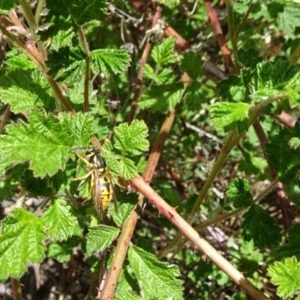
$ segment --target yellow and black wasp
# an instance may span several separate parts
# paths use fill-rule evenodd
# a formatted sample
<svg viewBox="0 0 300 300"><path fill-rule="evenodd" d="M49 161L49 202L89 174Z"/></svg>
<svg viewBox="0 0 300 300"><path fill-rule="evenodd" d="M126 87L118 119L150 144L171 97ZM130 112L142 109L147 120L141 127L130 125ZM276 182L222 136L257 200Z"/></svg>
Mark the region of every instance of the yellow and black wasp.
<svg viewBox="0 0 300 300"><path fill-rule="evenodd" d="M75 180L84 180L90 177L90 193L94 201L95 208L99 215L107 208L113 198L113 191L112 176L109 171L107 167L105 159L100 155L100 150L96 148L91 148L93 149L88 149L85 153L85 157L83 157L77 153L76 153L79 158L83 161L88 172L84 177L72 179ZM73 151L77 149L76 148L71 150Z"/></svg>

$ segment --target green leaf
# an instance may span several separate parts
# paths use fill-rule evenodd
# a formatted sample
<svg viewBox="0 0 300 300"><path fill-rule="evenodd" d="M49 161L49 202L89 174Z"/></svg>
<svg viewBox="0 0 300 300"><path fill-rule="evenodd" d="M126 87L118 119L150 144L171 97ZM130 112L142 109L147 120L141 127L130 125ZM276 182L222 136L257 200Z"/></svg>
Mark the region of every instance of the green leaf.
<svg viewBox="0 0 300 300"><path fill-rule="evenodd" d="M238 50L238 54L239 60L240 61L247 67L251 68L255 68L256 65L261 61L260 54L256 49L252 48L242 49ZM247 95L246 84L244 88L245 95ZM244 85L246 83L248 83L244 81ZM244 70L241 72L244 73Z"/></svg>
<svg viewBox="0 0 300 300"><path fill-rule="evenodd" d="M147 139L148 133L148 129L144 121L135 120L129 125L126 123L121 124L114 129L115 133L113 143L114 148L118 150L122 153L127 153L133 155L139 155L146 151L148 151L149 147L149 143Z"/></svg>
<svg viewBox="0 0 300 300"><path fill-rule="evenodd" d="M42 218L49 234L51 238L57 241L61 241L66 240L73 235L75 231L79 226L75 211L73 209L65 200L59 199L53 200L51 206L47 210Z"/></svg>
<svg viewBox="0 0 300 300"><path fill-rule="evenodd" d="M253 203L253 199L251 194L250 192L249 183L246 179L236 178L230 182L227 193L226 192L229 201L232 201L235 208L245 208L249 206Z"/></svg>
<svg viewBox="0 0 300 300"><path fill-rule="evenodd" d="M34 176L32 171L27 169L26 169L20 177L20 183L23 189L24 188L30 195L37 196L42 196L47 197L52 196L58 192L62 186L66 186L67 184L67 177L65 173L61 171L59 171L52 177L47 176L43 178L35 177Z"/></svg>
<svg viewBox="0 0 300 300"><path fill-rule="evenodd" d="M188 85L185 95L185 104L188 110L191 111L199 111L202 107L205 102L206 96L206 94L204 90L203 89L203 84L198 82L192 82L192 83Z"/></svg>
<svg viewBox="0 0 300 300"><path fill-rule="evenodd" d="M298 26L297 20L299 20L300 16L300 8L299 3L290 1L286 1L285 3L283 12L279 14L278 18L276 20L278 24L279 30L281 30L285 33L291 38L295 38L295 31Z"/></svg>
<svg viewBox="0 0 300 300"><path fill-rule="evenodd" d="M24 209L19 208L12 211L9 217L6 218L2 223L2 233L0 237L0 280L4 280L10 276L14 278L19 278L26 270L28 262L39 263L43 260L45 251L44 240L46 239L46 235L43 230L43 224L42 220Z"/></svg>
<svg viewBox="0 0 300 300"><path fill-rule="evenodd" d="M248 175L255 174L256 176L263 173L267 167L267 163L265 159L261 157L259 157L253 156L253 153L251 152L243 151L243 160L241 160L238 166L239 170L244 172Z"/></svg>
<svg viewBox="0 0 300 300"><path fill-rule="evenodd" d="M146 64L145 66L144 73L144 77L152 80L158 85L166 84L174 82L175 78L175 76L174 72L168 69L164 69L159 73L157 75L149 64Z"/></svg>
<svg viewBox="0 0 300 300"><path fill-rule="evenodd" d="M250 70L246 69L242 70L242 71L240 76L231 76L227 79L222 81L217 84L217 88L219 89L219 93L221 97L225 100L226 99L231 102L249 102L249 96L248 87L251 77L251 75Z"/></svg>
<svg viewBox="0 0 300 300"><path fill-rule="evenodd" d="M48 84L44 78L38 70L26 69L28 70L19 70L12 71L7 73L1 72L0 79L1 77L0 93L2 102L6 103L11 105L11 110L15 113L26 112L34 108L40 107L44 107L49 110L53 110L55 107L55 100L50 89Z"/></svg>
<svg viewBox="0 0 300 300"><path fill-rule="evenodd" d="M116 294L115 300L142 300L143 298L133 294L128 291L121 291L121 292ZM118 284L119 286L119 281Z"/></svg>
<svg viewBox="0 0 300 300"><path fill-rule="evenodd" d="M238 131L241 132L247 129L248 125L247 123L248 115L249 105L245 103L239 103L217 102L219 103L212 104L209 108L210 113L211 117L211 120L216 128L224 129L226 131L232 130L237 127Z"/></svg>
<svg viewBox="0 0 300 300"><path fill-rule="evenodd" d="M109 169L112 173L118 177L121 177L127 180L134 178L137 174L137 167L133 161L127 158L123 158L122 156L113 154L105 151L103 151L103 156L105 159L107 163Z"/></svg>
<svg viewBox="0 0 300 300"><path fill-rule="evenodd" d="M16 50L18 49L13 49L7 53L6 54L6 61L9 73L10 72L20 69L21 70L26 70L35 69L38 67L30 60L29 60L27 56L23 53L20 53ZM21 84L23 83L22 81Z"/></svg>
<svg viewBox="0 0 300 300"><path fill-rule="evenodd" d="M169 37L160 45L155 46L152 51L151 55L155 62L160 65L162 66L171 64L176 62L176 57L173 52L174 52L175 41L174 37Z"/></svg>
<svg viewBox="0 0 300 300"><path fill-rule="evenodd" d="M136 206L138 201L138 193L134 194L125 191L121 192L115 193L115 195L118 201L118 211L116 212L113 205L109 206L108 210L114 221L117 226L122 226L123 224L127 219L133 210Z"/></svg>
<svg viewBox="0 0 300 300"><path fill-rule="evenodd" d="M170 8L177 6L180 2L179 0L157 0L157 2L166 6Z"/></svg>
<svg viewBox="0 0 300 300"><path fill-rule="evenodd" d="M300 72L293 66L287 61L282 59L278 59L275 63L269 62L264 62L257 65L257 73L252 80L252 84L256 91L254 92L252 96L254 100L260 100L264 97L270 97L275 96L284 92L289 98L293 104L299 104L300 94Z"/></svg>
<svg viewBox="0 0 300 300"><path fill-rule="evenodd" d="M90 256L94 252L100 252L104 250L116 239L119 234L120 230L114 227L107 226L103 225L99 225L99 226L94 228L90 228L86 238L87 239L86 248L86 254Z"/></svg>
<svg viewBox="0 0 300 300"><path fill-rule="evenodd" d="M151 112L157 112L166 113L173 109L177 103L179 103L182 98L183 90L183 83L175 83L171 84L163 85L158 86L152 85L149 91L142 94L137 104L142 108L148 109Z"/></svg>
<svg viewBox="0 0 300 300"><path fill-rule="evenodd" d="M279 59L275 62L270 62L266 61L257 65L257 76L255 82L258 90L266 88L269 89L278 89L276 90L282 89L287 86L287 85L293 78L298 72L296 68L290 64L287 60Z"/></svg>
<svg viewBox="0 0 300 300"><path fill-rule="evenodd" d="M156 81L157 75L154 70L149 64L145 64L143 76L144 76L144 78L150 79Z"/></svg>
<svg viewBox="0 0 300 300"><path fill-rule="evenodd" d="M0 201L4 200L11 199L16 190L19 188L20 184L20 174L24 171L25 167L20 165L19 166L15 166L15 167L10 169L8 173L7 171L6 174L1 174L0 179Z"/></svg>
<svg viewBox="0 0 300 300"><path fill-rule="evenodd" d="M275 169L278 177L282 182L287 184L291 182L295 177L299 169L300 163L300 148L293 149L288 145L291 138L295 136L300 136L300 125L297 123L293 130L287 129L281 129L275 134L269 137L269 142L266 146L266 150L268 157Z"/></svg>
<svg viewBox="0 0 300 300"><path fill-rule="evenodd" d="M157 74L156 81L157 85L167 84L171 84L172 83L176 80L176 76L174 72L175 71L173 71L169 69L164 69L159 73Z"/></svg>
<svg viewBox="0 0 300 300"><path fill-rule="evenodd" d="M4 14L7 13L9 13L14 7L14 6L19 4L19 2L15 0L0 0L0 12Z"/></svg>
<svg viewBox="0 0 300 300"><path fill-rule="evenodd" d="M201 56L191 51L184 53L181 59L181 67L189 76L190 77L195 80L201 75L203 63L202 58Z"/></svg>
<svg viewBox="0 0 300 300"><path fill-rule="evenodd" d="M83 114L79 113L75 116L68 113L59 113L57 117L52 115L48 115L41 111L32 111L28 117L28 123L20 122L6 126L7 135L0 135L0 169L3 170L7 165L22 163L28 161L30 162L29 167L34 173L34 176L44 177L46 174L53 175L60 169L65 169L67 161L72 154L69 151L71 147L87 145L94 131L94 125L91 117L87 114Z"/></svg>
<svg viewBox="0 0 300 300"><path fill-rule="evenodd" d="M296 149L300 147L300 139L297 137L293 137L289 140L288 144L291 148Z"/></svg>
<svg viewBox="0 0 300 300"><path fill-rule="evenodd" d="M121 73L127 70L128 67L131 59L127 51L123 50L109 49L99 49L90 52L90 55L94 63L97 67L99 69L98 72L102 72L104 73L107 78L108 76L110 71L114 73L114 74Z"/></svg>
<svg viewBox="0 0 300 300"><path fill-rule="evenodd" d="M273 255L277 261L287 257L295 256L299 261L300 257L300 224L294 224L292 228L288 230L289 240L289 244L283 245L279 247L273 252Z"/></svg>
<svg viewBox="0 0 300 300"><path fill-rule="evenodd" d="M285 259L283 262L276 262L268 268L268 274L271 278L271 281L273 284L278 286L277 291L277 295L285 299L293 296L299 290L300 286L300 264L295 257Z"/></svg>
<svg viewBox="0 0 300 300"><path fill-rule="evenodd" d="M298 206L300 206L300 180L297 178L294 179L294 180L285 185L285 191L287 194L289 198L289 200L296 204Z"/></svg>
<svg viewBox="0 0 300 300"><path fill-rule="evenodd" d="M158 261L154 255L144 251L143 249L131 245L128 252L128 256L130 265L133 269L140 286L142 294L145 299L157 299L159 294L159 299L182 299L183 293L182 281L175 278L180 276L179 270L177 266L169 266L165 263Z"/></svg>
<svg viewBox="0 0 300 300"><path fill-rule="evenodd" d="M57 80L62 81L69 86L71 86L77 82L81 82L84 75L85 68L86 64L86 55L80 47L72 47L66 46L61 48L57 51L50 52L48 56L48 60L47 64L50 68L49 74Z"/></svg>
<svg viewBox="0 0 300 300"><path fill-rule="evenodd" d="M75 34L74 30L73 28L69 28L66 30L60 30L55 34L51 40L50 50L59 51L60 48L65 48L65 49L69 48L69 50L72 50L71 45L72 47L72 39L74 38Z"/></svg>
<svg viewBox="0 0 300 300"><path fill-rule="evenodd" d="M74 247L78 244L78 239L73 237L73 238L63 242L54 242L50 244L48 248L47 257L56 259L57 261L61 263L69 261L71 256L73 252Z"/></svg>
<svg viewBox="0 0 300 300"><path fill-rule="evenodd" d="M67 19L70 15L75 23L78 25L81 25L95 19L97 20L106 16L108 6L108 2L105 0L97 0L89 1L81 0L77 0L75 4L73 0L63 0L57 6L57 1L53 0L47 0L47 8L50 9L51 13L57 16L57 18L60 16Z"/></svg>
<svg viewBox="0 0 300 300"><path fill-rule="evenodd" d="M252 205L248 212L244 214L244 220L242 226L243 231L242 234L245 240L246 241L250 241L252 238L255 246L261 249L266 248L272 248L276 246L281 242L282 236L281 229L275 219L270 216L267 212L257 205Z"/></svg>
<svg viewBox="0 0 300 300"><path fill-rule="evenodd" d="M130 266L126 265L122 270L121 274L119 278L115 296L116 299L123 300L131 299L135 300L137 299L139 300L143 299L141 297L137 295L139 289L138 284L133 275L132 268L131 270Z"/></svg>

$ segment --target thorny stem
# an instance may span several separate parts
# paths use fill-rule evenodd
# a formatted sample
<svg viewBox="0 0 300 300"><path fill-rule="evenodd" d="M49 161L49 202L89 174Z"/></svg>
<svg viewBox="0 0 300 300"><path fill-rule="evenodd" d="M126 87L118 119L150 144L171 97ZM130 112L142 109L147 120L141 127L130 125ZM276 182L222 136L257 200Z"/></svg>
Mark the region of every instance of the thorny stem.
<svg viewBox="0 0 300 300"><path fill-rule="evenodd" d="M234 216L235 216L247 210L248 209L240 208L226 214L224 214L212 220L204 222L194 227L194 228L197 232L206 228L206 227L214 225ZM157 256L159 260L160 259L166 255L169 252L177 245L176 253L182 248L187 241L185 238L183 241L181 236L177 236L177 237L163 249L160 252ZM277 179L271 183L266 189L253 200L253 204L257 203L259 202L269 194L274 188L278 182L278 179ZM173 255L174 257L175 253L175 251Z"/></svg>
<svg viewBox="0 0 300 300"><path fill-rule="evenodd" d="M122 227L122 231L119 237L117 246L107 276L100 298L106 300L113 299L116 286L130 243L135 227L143 205L143 197L140 197L136 208ZM151 179L161 154L163 145L172 126L175 116L175 111L171 111L167 116L158 136L157 140L152 149L144 174L144 178ZM133 103L128 121L130 123L134 117L136 101L138 99L141 82L137 81L137 85L135 91ZM146 62L141 59L140 68L137 78L142 79L143 75L142 71ZM157 8L155 16L153 18L153 27L160 16L161 8ZM143 56L147 58L150 50L150 47L149 50L144 50ZM146 48L151 46L148 42L145 47ZM148 53L144 53L148 51Z"/></svg>
<svg viewBox="0 0 300 300"><path fill-rule="evenodd" d="M90 72L90 53L87 41L86 40L82 26L79 26L78 29L79 37L81 41L83 49L87 57L86 58L85 76L84 83L84 112L88 112L90 108L89 105L89 92Z"/></svg>
<svg viewBox="0 0 300 300"><path fill-rule="evenodd" d="M211 2L209 0L205 0L205 6L208 12L208 13L212 27L217 39L219 45L223 54L224 60L224 62L228 70L232 70L233 64L231 58L230 52L226 44L226 42L220 25L215 11L212 6Z"/></svg>
<svg viewBox="0 0 300 300"><path fill-rule="evenodd" d="M240 23L235 33L235 40L238 40L239 35L246 22L248 19L248 17L252 9L254 8L255 4L251 4L251 6L250 4L246 13L245 12L243 19Z"/></svg>
<svg viewBox="0 0 300 300"><path fill-rule="evenodd" d="M232 46L232 50L234 58L235 73L238 74L239 74L240 71L239 64L237 49L237 41L235 37L234 15L233 8L233 2L232 4L231 0L226 0L227 13L228 19L229 32Z"/></svg>
<svg viewBox="0 0 300 300"><path fill-rule="evenodd" d="M175 209L168 204L147 184L144 181L141 177L137 176L136 178L131 180L131 182L139 192L145 196L158 210L162 214L172 222L182 233L185 236L202 252L209 258L222 270L237 284L253 299L268 299L262 293L235 268L232 265L229 261L228 261L211 246L207 241L200 237L196 231L177 213Z"/></svg>
<svg viewBox="0 0 300 300"><path fill-rule="evenodd" d="M1 118L0 123L0 134L5 126L6 122L9 117L10 113L10 105L7 105L7 106L4 113Z"/></svg>
<svg viewBox="0 0 300 300"><path fill-rule="evenodd" d="M46 79L52 88L57 98L66 110L75 115L75 111L74 110L67 100L63 95L61 90L57 83L51 76L47 74L48 69L44 61L43 57L38 50L37 50L33 41L27 38L27 40L24 44L15 36L0 23L0 29L10 40L12 42L16 45L18 49L24 52L28 57L30 59L36 64L43 73ZM25 34L26 30L22 26L22 25L17 18L13 10L10 14L10 16L13 20L15 24L19 25L20 32Z"/></svg>
<svg viewBox="0 0 300 300"><path fill-rule="evenodd" d="M207 193L213 182L215 178L220 171L226 159L230 152L244 134L244 132L240 133L239 134L236 130L232 130L229 134L226 141L225 141L220 154L217 159L215 163L213 168L200 192L192 209L190 213L187 218L187 223L192 224L194 218L207 194ZM251 111L248 122L249 126L255 121L259 114L261 108ZM175 238L177 240L181 240L182 234L180 231ZM175 242L171 242L173 246Z"/></svg>
<svg viewBox="0 0 300 300"><path fill-rule="evenodd" d="M141 88L143 77L144 68L146 63L151 49L151 45L147 39L146 45L143 52L140 62L140 65L136 81L134 88L134 92L133 99L131 103L131 107L128 118L128 122L129 124L133 121L135 114L137 106L137 100L138 100Z"/></svg>
<svg viewBox="0 0 300 300"><path fill-rule="evenodd" d="M22 300L21 290L20 285L20 281L16 279L12 278L11 277L11 282L13 294L14 296L14 300Z"/></svg>
<svg viewBox="0 0 300 300"><path fill-rule="evenodd" d="M107 279L104 286L102 294L100 299L112 299L118 278L122 268L123 264L130 242L132 236L136 225L137 220L141 212L143 204L143 197L139 195L139 199L137 207L132 213L124 225L120 236L118 242L113 258L112 263L108 272ZM143 177L151 180L156 166L160 157L164 143L165 143L167 136L173 124L175 116L175 111L168 112L168 114L163 124L157 139L151 151L145 171Z"/></svg>

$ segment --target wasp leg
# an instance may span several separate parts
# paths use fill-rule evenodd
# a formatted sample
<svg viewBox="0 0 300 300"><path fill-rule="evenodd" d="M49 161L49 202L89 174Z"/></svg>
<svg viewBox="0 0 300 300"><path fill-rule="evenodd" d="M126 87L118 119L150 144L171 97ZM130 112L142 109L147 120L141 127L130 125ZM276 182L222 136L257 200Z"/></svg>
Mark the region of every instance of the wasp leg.
<svg viewBox="0 0 300 300"><path fill-rule="evenodd" d="M91 164L87 159L76 153L76 154L87 166L88 167L93 166Z"/></svg>
<svg viewBox="0 0 300 300"><path fill-rule="evenodd" d="M90 172L85 175L85 176L77 178L72 178L71 181L77 181L81 180L82 181L86 179L90 176L91 176L93 171L90 171Z"/></svg>

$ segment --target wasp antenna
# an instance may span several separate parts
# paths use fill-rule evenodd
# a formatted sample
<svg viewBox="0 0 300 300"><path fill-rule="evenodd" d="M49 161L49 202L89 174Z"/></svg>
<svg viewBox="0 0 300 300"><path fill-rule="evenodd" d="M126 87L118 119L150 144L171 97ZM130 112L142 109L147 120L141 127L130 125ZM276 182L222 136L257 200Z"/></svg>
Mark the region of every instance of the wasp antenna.
<svg viewBox="0 0 300 300"><path fill-rule="evenodd" d="M70 152L75 152L79 150L83 150L90 149L90 147L74 147L69 150L67 151Z"/></svg>

